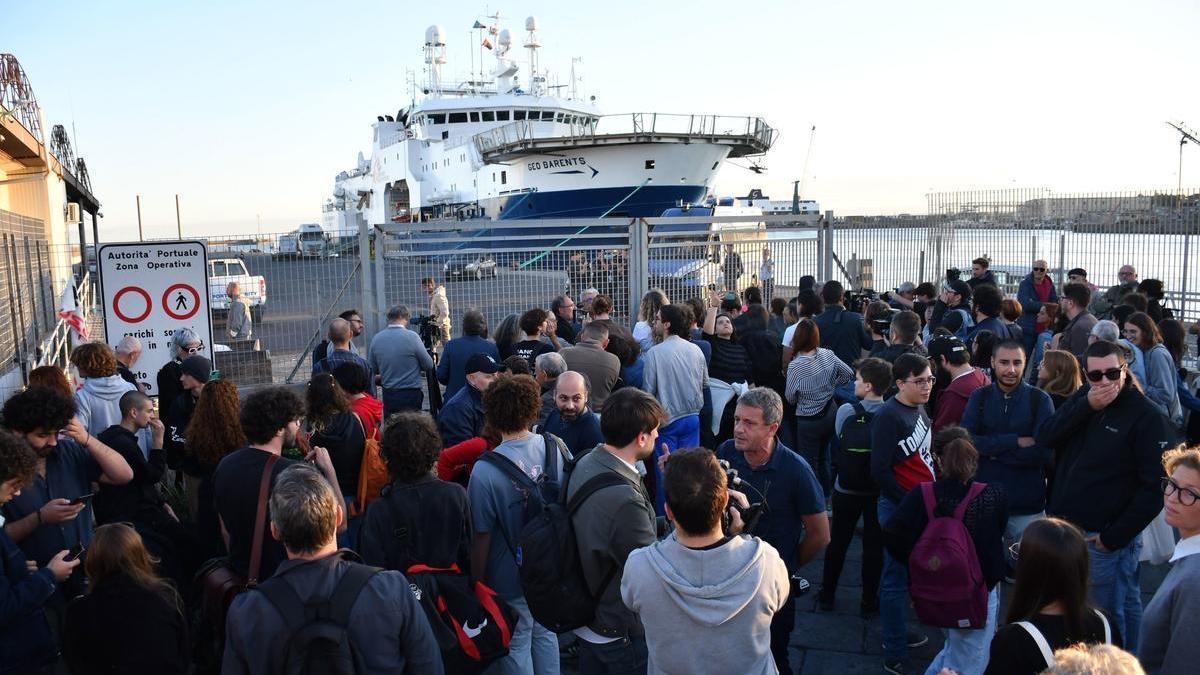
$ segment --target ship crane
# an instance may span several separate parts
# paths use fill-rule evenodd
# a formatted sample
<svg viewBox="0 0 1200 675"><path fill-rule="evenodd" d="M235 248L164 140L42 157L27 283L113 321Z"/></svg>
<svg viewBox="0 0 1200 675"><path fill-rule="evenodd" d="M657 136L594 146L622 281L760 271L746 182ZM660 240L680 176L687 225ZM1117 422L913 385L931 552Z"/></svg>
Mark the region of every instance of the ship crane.
<svg viewBox="0 0 1200 675"><path fill-rule="evenodd" d="M1180 133L1179 150L1178 184L1177 191L1180 201L1183 197L1182 186L1182 172L1183 150L1184 146L1190 141L1200 147L1200 139L1198 139L1196 133L1190 129L1181 121L1177 123L1173 123L1168 121L1167 124Z"/></svg>

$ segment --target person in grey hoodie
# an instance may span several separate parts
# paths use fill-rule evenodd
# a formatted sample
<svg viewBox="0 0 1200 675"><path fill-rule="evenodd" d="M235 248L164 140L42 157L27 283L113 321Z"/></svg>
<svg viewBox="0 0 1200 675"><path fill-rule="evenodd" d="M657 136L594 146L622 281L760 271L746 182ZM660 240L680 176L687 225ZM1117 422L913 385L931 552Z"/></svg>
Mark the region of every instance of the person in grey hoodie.
<svg viewBox="0 0 1200 675"><path fill-rule="evenodd" d="M79 346L71 354L70 360L84 379L83 387L76 392L77 417L89 434L96 435L122 420L119 404L120 399L127 391L136 391L137 387L123 379L118 373L116 355L108 345L100 342L91 342Z"/></svg>
<svg viewBox="0 0 1200 675"><path fill-rule="evenodd" d="M741 520L731 508L728 534L721 523L731 498L741 501L746 497L727 489L726 476L713 453L705 448L671 453L663 470L667 514L677 528L668 538L630 553L621 581L621 597L627 607L640 616L647 637L649 674L716 673L734 672L746 675L778 673L770 648L772 616L786 603L789 583L787 570L776 549L755 537L740 534Z"/></svg>

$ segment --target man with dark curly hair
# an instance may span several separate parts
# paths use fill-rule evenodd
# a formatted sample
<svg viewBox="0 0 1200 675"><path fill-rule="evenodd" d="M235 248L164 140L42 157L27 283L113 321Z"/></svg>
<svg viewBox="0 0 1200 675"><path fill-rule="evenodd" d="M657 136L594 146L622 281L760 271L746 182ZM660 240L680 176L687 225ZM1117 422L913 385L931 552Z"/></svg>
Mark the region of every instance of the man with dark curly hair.
<svg viewBox="0 0 1200 675"><path fill-rule="evenodd" d="M0 662L7 672L29 672L53 662L58 652L42 606L54 595L58 583L69 577L72 570L80 564L79 559L65 561L68 550L61 550L43 567L31 571L26 564L26 556L0 526L0 625ZM6 431L0 431L0 507L19 495L23 488L35 480L40 462L38 457L20 437ZM0 525L5 522L0 515Z"/></svg>
<svg viewBox="0 0 1200 675"><path fill-rule="evenodd" d="M416 563L443 568L456 564L465 572L469 567L470 541L470 517L466 490L460 485L439 480L432 473L441 449L441 441L432 418L425 412L407 411L392 416L382 439L381 452L393 482L384 489L382 497L369 505L360 534L357 549L365 563L401 571ZM403 542L394 533L408 532Z"/></svg>
<svg viewBox="0 0 1200 675"><path fill-rule="evenodd" d="M8 398L3 407L4 427L23 437L39 458L37 474L32 484L2 508L7 535L20 546L26 558L43 567L61 551L79 545L87 546L91 541L93 517L90 494L94 482L122 485L132 480L133 472L122 456L88 432L75 416L75 402L58 391L40 387L33 387ZM65 602L84 590L83 573L75 573L63 586L47 607L54 614L65 609Z"/></svg>
<svg viewBox="0 0 1200 675"><path fill-rule="evenodd" d="M539 415L541 404L538 384L528 375L501 375L484 391L483 400L487 424L501 435L501 442L492 452L483 454L472 470L468 491L474 534L471 555L472 575L488 584L519 613L520 619L513 634L502 671L546 675L559 672L559 652L556 634L534 621L523 595L512 542L516 542L525 521L523 504L528 497L503 467L514 467L535 482L544 476L558 481L564 458L569 456L564 446L547 450L545 437L528 431Z"/></svg>
<svg viewBox="0 0 1200 675"><path fill-rule="evenodd" d="M232 567L242 574L247 574L252 550L260 481L270 462L272 484L283 470L297 461L281 456L282 450L296 446L300 422L304 414L304 404L296 394L284 387L268 387L252 393L242 404L239 417L242 428L249 445L225 456L218 465L213 476L215 503ZM258 579L267 579L287 556L283 546L270 536L264 536ZM315 464L330 484L341 503L345 504L328 451L321 447L313 447L304 459ZM268 519L264 516L264 529L269 527Z"/></svg>

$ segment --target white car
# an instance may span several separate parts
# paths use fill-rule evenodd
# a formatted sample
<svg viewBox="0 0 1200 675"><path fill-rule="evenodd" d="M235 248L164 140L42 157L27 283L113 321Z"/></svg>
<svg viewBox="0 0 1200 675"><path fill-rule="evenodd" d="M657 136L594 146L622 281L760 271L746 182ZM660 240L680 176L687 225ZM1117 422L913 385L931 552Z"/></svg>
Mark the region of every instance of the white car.
<svg viewBox="0 0 1200 675"><path fill-rule="evenodd" d="M221 258L208 261L209 270L210 306L213 311L228 312L230 300L226 292L227 284L236 280L239 284L242 297L250 307L252 320L260 323L267 302L267 291L265 279L262 275L249 275L242 260L235 258Z"/></svg>

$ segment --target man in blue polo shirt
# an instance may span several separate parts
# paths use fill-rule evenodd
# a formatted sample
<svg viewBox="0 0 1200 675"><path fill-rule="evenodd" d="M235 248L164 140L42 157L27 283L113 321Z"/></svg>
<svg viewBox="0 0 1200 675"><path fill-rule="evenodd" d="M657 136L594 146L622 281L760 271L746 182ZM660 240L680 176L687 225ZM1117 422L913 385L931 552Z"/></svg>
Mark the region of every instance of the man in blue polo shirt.
<svg viewBox="0 0 1200 675"><path fill-rule="evenodd" d="M43 567L61 551L91 544L93 518L90 495L93 482L122 485L133 479L133 470L120 454L87 432L77 419L75 401L64 394L46 387L31 387L9 398L3 405L4 426L25 439L39 458L39 467L33 483L3 507L4 527L9 537L18 544L27 559ZM52 626L57 626L67 601L85 590L83 567L79 565L45 606ZM76 499L87 495L87 499L74 503Z"/></svg>
<svg viewBox="0 0 1200 675"><path fill-rule="evenodd" d="M752 502L763 501L767 504L763 514L751 533L772 545L779 553L793 578L793 593L771 623L771 648L780 673L791 673L788 658L788 642L795 623L795 594L807 589L807 582L796 576L797 570L818 555L831 539L822 490L810 465L801 457L776 439L783 414L782 399L769 388L757 387L749 390L738 399L734 420L734 438L723 443L717 450L718 458L727 462L750 487L742 490Z"/></svg>

